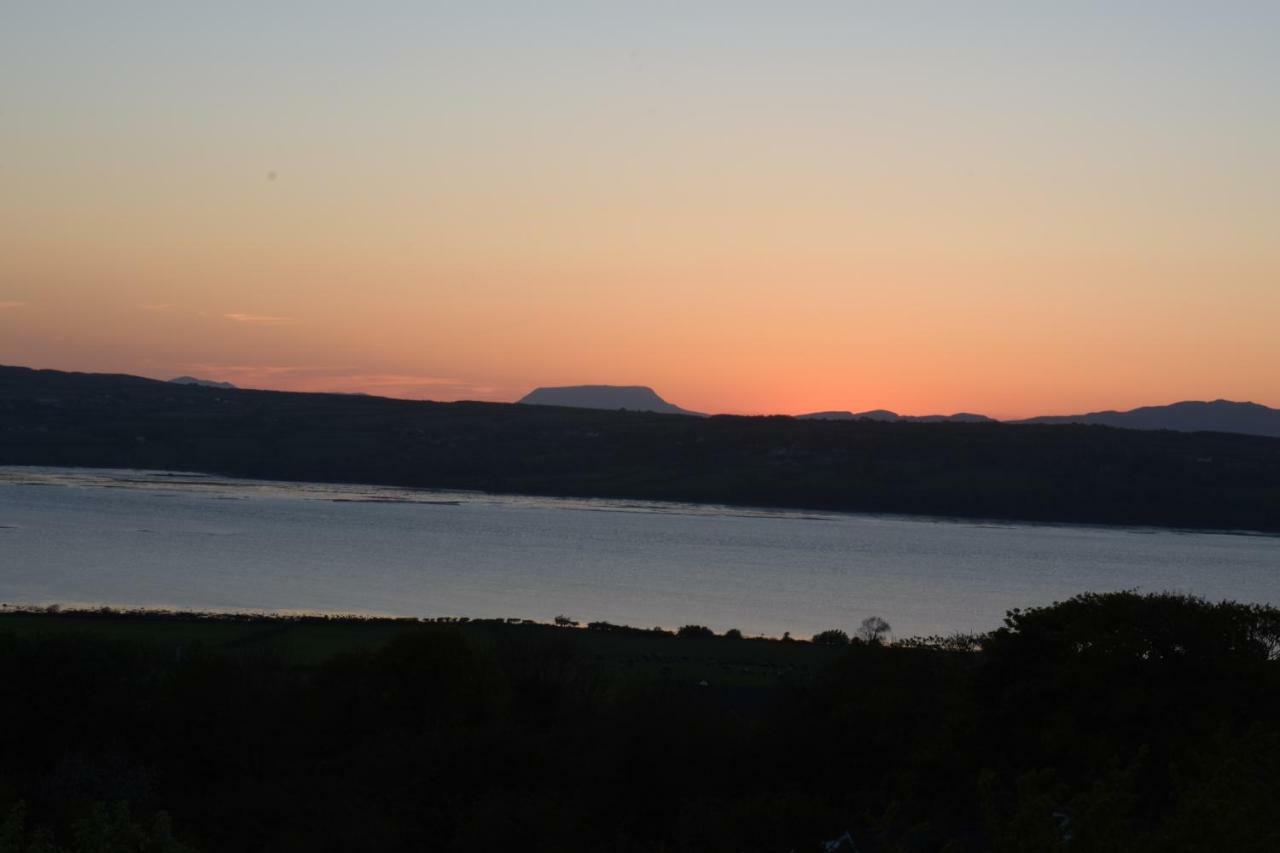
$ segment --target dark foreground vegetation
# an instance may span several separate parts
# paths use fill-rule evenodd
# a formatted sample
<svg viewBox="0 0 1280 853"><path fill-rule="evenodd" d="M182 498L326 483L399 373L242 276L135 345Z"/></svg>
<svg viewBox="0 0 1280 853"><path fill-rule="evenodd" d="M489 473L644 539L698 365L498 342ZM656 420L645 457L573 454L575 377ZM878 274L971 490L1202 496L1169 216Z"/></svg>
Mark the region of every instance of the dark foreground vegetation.
<svg viewBox="0 0 1280 853"><path fill-rule="evenodd" d="M1127 593L1083 596L1050 607L1011 613L1003 627L983 637L888 644L829 635L822 644L632 630L600 624L585 628L500 622L243 618L104 613L0 614L0 851L293 851L350 850L813 851L848 832L845 851L1275 851L1280 843L1280 610Z"/></svg>
<svg viewBox="0 0 1280 853"><path fill-rule="evenodd" d="M1220 433L1150 432L1081 425L939 424L804 420L785 417L699 417L484 403L428 403L349 395L301 394L208 388L136 378L0 367L0 464L118 467L188 470L247 477L483 490L512 493L650 499L1065 522L1280 531L1280 439Z"/></svg>

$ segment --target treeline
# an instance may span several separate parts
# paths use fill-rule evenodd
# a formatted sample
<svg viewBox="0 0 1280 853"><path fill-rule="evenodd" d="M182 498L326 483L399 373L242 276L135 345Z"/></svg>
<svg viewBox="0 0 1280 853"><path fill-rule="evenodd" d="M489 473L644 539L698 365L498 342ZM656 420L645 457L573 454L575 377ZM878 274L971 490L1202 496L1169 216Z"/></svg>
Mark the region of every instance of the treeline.
<svg viewBox="0 0 1280 853"><path fill-rule="evenodd" d="M747 687L727 677L693 680L680 671L627 669L592 650L633 638L545 626L403 625L377 648L347 648L309 665L241 643L126 640L103 629L126 617L90 621L73 631L52 630L75 616L0 616L0 851L480 850L805 851L842 837L862 853L1068 851L1272 851L1280 848L1280 610L1175 596L1115 593L1010 613L1003 626L971 642L851 643L840 647L693 637L642 640L661 647L778 650L830 657L816 677Z"/></svg>
<svg viewBox="0 0 1280 853"><path fill-rule="evenodd" d="M549 623L521 617L481 617L447 616L421 617L363 614L177 610L149 607L118 607L107 605L91 607L64 607L59 604L40 605L8 604L0 604L0 614L59 616L70 617L80 620L110 620L132 622L222 623L261 625L358 625L397 626L418 625L494 625L553 626L561 628L579 628L606 633L640 637L713 638L719 636L731 639L743 639L740 631L731 629L721 636L705 626L687 625L675 630L659 627L641 628L602 621L591 621L582 626L580 622L561 615ZM850 642L846 634L843 642ZM824 642L815 636L814 641Z"/></svg>
<svg viewBox="0 0 1280 853"><path fill-rule="evenodd" d="M295 394L183 386L131 377L65 373L6 367L0 369L0 463L191 470L246 477L364 483L532 494L667 500L860 511L1069 522L1280 531L1280 439L1213 433L1152 432L1077 425L937 424L817 421L777 417L694 417L503 404L415 402L349 395Z"/></svg>

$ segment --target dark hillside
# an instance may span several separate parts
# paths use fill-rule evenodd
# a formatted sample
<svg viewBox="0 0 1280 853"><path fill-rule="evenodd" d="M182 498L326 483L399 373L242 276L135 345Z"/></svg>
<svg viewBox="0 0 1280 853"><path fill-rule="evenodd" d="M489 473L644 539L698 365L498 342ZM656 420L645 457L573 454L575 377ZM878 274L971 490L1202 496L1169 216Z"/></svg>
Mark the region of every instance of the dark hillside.
<svg viewBox="0 0 1280 853"><path fill-rule="evenodd" d="M1275 437L1280 437L1280 411L1253 402L1213 401L1186 401L1163 406L1149 406L1123 412L1107 411L1065 416L1044 416L1022 420L1017 423L1052 424L1078 423L1148 430L1165 429L1183 431L1216 431Z"/></svg>
<svg viewBox="0 0 1280 853"><path fill-rule="evenodd" d="M282 393L179 385L126 376L61 373L0 367L0 464L14 464L181 469L250 477L486 490L500 492L652 499L1046 521L1280 531L1280 439L1213 433L1148 432L1081 425L1044 426L985 423L891 423L718 416L709 418L508 404L419 402L353 395Z"/></svg>

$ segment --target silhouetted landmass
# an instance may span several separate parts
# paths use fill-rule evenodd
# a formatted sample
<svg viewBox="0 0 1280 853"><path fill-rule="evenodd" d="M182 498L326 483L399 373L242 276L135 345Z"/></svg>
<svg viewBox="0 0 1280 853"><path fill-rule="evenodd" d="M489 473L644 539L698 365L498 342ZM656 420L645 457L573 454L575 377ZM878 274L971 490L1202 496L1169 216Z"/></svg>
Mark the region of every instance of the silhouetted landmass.
<svg viewBox="0 0 1280 853"><path fill-rule="evenodd" d="M487 403L433 403L333 394L303 394L184 386L132 377L0 368L0 464L115 467L198 471L236 476L572 496L669 500L856 511L1046 521L1280 531L1280 439L1227 434L1124 430L1098 426L800 420L786 417L682 417L662 414Z"/></svg>
<svg viewBox="0 0 1280 853"><path fill-rule="evenodd" d="M584 385L580 386L548 387L537 388L519 400L518 404L555 406L607 410L620 410L688 415L701 415L671 404L658 395L652 388L641 386Z"/></svg>
<svg viewBox="0 0 1280 853"><path fill-rule="evenodd" d="M976 423L995 422L990 418L984 415L969 413L958 413L950 415L930 415L916 416L900 415L888 410L871 410L866 412L832 411L815 412L796 416L801 419L824 420L868 420L888 422L942 423L947 422Z"/></svg>
<svg viewBox="0 0 1280 853"><path fill-rule="evenodd" d="M1280 411L1255 403L1219 400L1211 402L1186 401L1163 406L1150 406L1122 412L1106 411L1075 415L1036 417L1006 422L1013 424L1042 424L1046 425L1087 424L1129 429L1221 432L1280 437ZM838 420L870 420L888 422L915 422L922 423L955 422L979 423L994 421L987 416L970 413L944 415L904 416L885 409L860 412L840 411L817 412L796 416L803 419Z"/></svg>
<svg viewBox="0 0 1280 853"><path fill-rule="evenodd" d="M226 389L236 389L235 385L229 382L204 379L188 376L182 376L167 380L172 383Z"/></svg>
<svg viewBox="0 0 1280 853"><path fill-rule="evenodd" d="M1163 406L1149 406L1122 412L1106 411L1078 415L1037 417L1013 422L1025 424L1090 424L1132 429L1152 430L1211 431L1280 437L1280 410L1254 403L1217 400L1212 402L1186 401Z"/></svg>
<svg viewBox="0 0 1280 853"><path fill-rule="evenodd" d="M1280 847L1280 610L1171 595L1114 593L1010 613L1001 628L980 636L869 643L835 628L815 644L624 629L577 629L503 620L419 621L95 613L0 615L0 841L4 850L82 853L107 851L540 850L811 852L844 835L858 852L1271 853Z"/></svg>

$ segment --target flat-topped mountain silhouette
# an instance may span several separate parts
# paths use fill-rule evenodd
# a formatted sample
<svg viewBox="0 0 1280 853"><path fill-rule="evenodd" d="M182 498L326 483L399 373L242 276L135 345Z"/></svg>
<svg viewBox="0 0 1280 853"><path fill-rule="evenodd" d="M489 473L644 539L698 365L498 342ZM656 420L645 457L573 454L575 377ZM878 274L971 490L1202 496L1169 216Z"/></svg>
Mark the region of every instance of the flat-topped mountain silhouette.
<svg viewBox="0 0 1280 853"><path fill-rule="evenodd" d="M233 383L198 378L186 375L167 380L171 383L186 385L192 385L204 387L227 389L237 389Z"/></svg>
<svg viewBox="0 0 1280 853"><path fill-rule="evenodd" d="M1185 401L1163 406L1149 406L1121 412L1111 410L1074 415L1037 417L1010 422L1024 424L1090 424L1143 430L1210 431L1280 437L1280 410L1250 402L1236 402L1219 399L1211 402L1199 401Z"/></svg>
<svg viewBox="0 0 1280 853"><path fill-rule="evenodd" d="M581 385L580 386L538 387L516 402L520 404L554 406L607 410L624 410L689 415L701 414L683 409L663 399L649 386Z"/></svg>
<svg viewBox="0 0 1280 853"><path fill-rule="evenodd" d="M941 423L946 422L971 423L993 422L993 419L983 415L970 413L958 413L950 415L931 415L915 416L901 415L888 410L879 409L855 413L848 411L827 411L804 414L795 416L800 419L813 420L869 420L887 422Z"/></svg>

